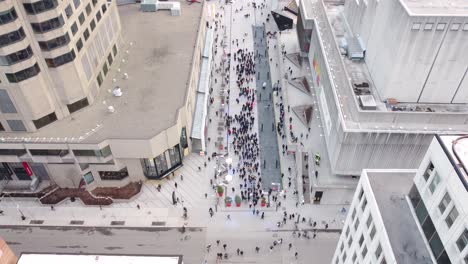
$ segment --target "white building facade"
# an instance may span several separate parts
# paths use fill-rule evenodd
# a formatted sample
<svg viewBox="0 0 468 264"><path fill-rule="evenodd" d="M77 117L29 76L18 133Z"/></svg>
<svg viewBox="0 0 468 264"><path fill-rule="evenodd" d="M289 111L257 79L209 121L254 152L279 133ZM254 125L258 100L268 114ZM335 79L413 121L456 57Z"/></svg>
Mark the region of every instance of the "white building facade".
<svg viewBox="0 0 468 264"><path fill-rule="evenodd" d="M462 264L468 263L468 193L467 176L455 162L451 152L451 142L458 137L452 136L437 136L432 142L418 170L363 170L362 174L347 217L333 258L332 263L431 263L445 264L447 263Z"/></svg>

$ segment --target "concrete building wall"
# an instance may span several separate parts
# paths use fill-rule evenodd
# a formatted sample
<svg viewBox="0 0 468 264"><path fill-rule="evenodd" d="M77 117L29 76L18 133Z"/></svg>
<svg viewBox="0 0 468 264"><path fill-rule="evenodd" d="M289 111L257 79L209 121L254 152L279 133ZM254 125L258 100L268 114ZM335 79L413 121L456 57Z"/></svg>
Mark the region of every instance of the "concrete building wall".
<svg viewBox="0 0 468 264"><path fill-rule="evenodd" d="M463 58L467 57L467 43L468 31L461 30L468 17L434 16L410 16L399 1L383 1L369 0L367 1L347 1L345 5L345 16L354 35L362 38L366 48L366 55L365 59L375 85L382 99L395 98L402 102L443 103L466 103L466 92L460 84L467 69L467 62ZM460 24L460 28L454 31L454 25Z"/></svg>
<svg viewBox="0 0 468 264"><path fill-rule="evenodd" d="M461 253L456 244L456 242L464 231L468 229L468 193L462 184L458 176L444 151L438 141L435 138L431 143L426 155L424 157L414 179L414 183L418 190L441 240L452 263L463 263L463 259L468 255L468 246ZM448 226L445 220L454 206L458 212L458 216L451 227ZM447 192L452 200L442 214L439 205ZM434 164L434 170L428 176L427 181L424 176L430 163ZM434 191L430 191L430 185L435 186ZM452 146L448 146L449 152Z"/></svg>
<svg viewBox="0 0 468 264"><path fill-rule="evenodd" d="M345 129L339 118L338 108L334 93L334 88L331 83L327 64L324 59L318 32L315 27L312 31L311 44L308 57L312 74L313 86L316 91L317 98L317 102L321 115L321 120L324 130L324 134L333 173L347 175L360 175L363 168L382 169L388 168L411 169L416 168L425 153L433 135L419 133L385 132L357 130ZM377 121L385 122L385 113L377 113L373 118ZM414 116L406 121L410 123L414 122ZM388 119L396 120L394 114L392 117L388 116ZM408 158L400 159L401 155L405 155ZM400 121L404 122L406 119L402 116ZM314 59L317 63L314 68Z"/></svg>

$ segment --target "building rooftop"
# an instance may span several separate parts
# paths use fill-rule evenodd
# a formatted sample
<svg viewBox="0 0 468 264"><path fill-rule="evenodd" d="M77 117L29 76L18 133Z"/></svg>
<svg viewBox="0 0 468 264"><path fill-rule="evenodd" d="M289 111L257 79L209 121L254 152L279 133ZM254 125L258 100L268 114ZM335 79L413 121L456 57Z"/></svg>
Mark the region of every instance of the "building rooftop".
<svg viewBox="0 0 468 264"><path fill-rule="evenodd" d="M149 256L137 255L133 256L123 255L98 255L66 254L45 254L23 253L18 260L18 264L33 264L37 263L58 264L66 263L71 264L125 264L129 263L136 264L182 264L182 256Z"/></svg>
<svg viewBox="0 0 468 264"><path fill-rule="evenodd" d="M468 156L468 133L463 135L438 135L437 138L444 149L449 159L455 167L456 171L459 176L462 183L468 191Z"/></svg>
<svg viewBox="0 0 468 264"><path fill-rule="evenodd" d="M397 263L402 264L423 264L432 263L431 256L426 245L422 234L419 229L411 211L410 206L405 197L410 191L416 171L392 170L366 170L372 191L375 197L385 228L388 237Z"/></svg>
<svg viewBox="0 0 468 264"><path fill-rule="evenodd" d="M324 5L321 0L306 0L302 1L305 11L303 17L307 20L314 19L315 23L318 28L319 36L329 69L321 69L327 71L335 88L334 92L337 103L340 118L347 129L356 130L410 133L452 133L461 133L468 130L465 120L468 115L468 105L432 104L388 104L379 95L375 87L365 62L357 62L349 59L341 54L339 47L341 38L353 37L342 15L343 6L331 5ZM353 83L359 83L364 81L369 83L369 92L375 98L376 110L364 110L360 108L358 98L360 94L353 90Z"/></svg>
<svg viewBox="0 0 468 264"><path fill-rule="evenodd" d="M171 16L169 11L164 10L156 12L141 12L139 4L131 4L118 7L122 26L122 34L125 46L120 48L119 53L120 59L115 61L93 104L61 120L55 122L35 132L13 133L0 133L0 137L4 138L6 142L28 138L28 141L63 142L99 143L106 139L148 139L176 124L177 111L183 106L187 96L189 75L192 68L192 60L202 12L202 4L196 4L188 5L186 1L181 1L182 16ZM121 88L123 95L119 97L114 97L111 92L117 85ZM115 112L111 114L107 111L108 106L114 106ZM124 79L124 73L128 73L128 79Z"/></svg>
<svg viewBox="0 0 468 264"><path fill-rule="evenodd" d="M468 2L465 0L400 0L401 4L403 5L410 15L423 15L456 16L468 16Z"/></svg>

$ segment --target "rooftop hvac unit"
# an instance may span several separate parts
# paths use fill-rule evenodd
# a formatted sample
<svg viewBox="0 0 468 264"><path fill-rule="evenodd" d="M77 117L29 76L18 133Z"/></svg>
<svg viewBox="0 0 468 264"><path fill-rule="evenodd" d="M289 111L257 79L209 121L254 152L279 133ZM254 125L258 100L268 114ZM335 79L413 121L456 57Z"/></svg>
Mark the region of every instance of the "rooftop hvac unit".
<svg viewBox="0 0 468 264"><path fill-rule="evenodd" d="M143 0L141 3L140 7L142 12L156 12L157 10L157 0Z"/></svg>

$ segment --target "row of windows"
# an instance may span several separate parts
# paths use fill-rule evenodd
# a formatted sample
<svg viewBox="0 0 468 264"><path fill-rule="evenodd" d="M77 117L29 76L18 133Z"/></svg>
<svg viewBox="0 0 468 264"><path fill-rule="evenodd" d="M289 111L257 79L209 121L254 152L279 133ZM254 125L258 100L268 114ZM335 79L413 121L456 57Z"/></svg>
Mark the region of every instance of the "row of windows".
<svg viewBox="0 0 468 264"><path fill-rule="evenodd" d="M57 0L42 0L37 2L31 3L24 3L23 5L25 9L28 14L37 14L53 9L58 6L58 4Z"/></svg>
<svg viewBox="0 0 468 264"><path fill-rule="evenodd" d="M55 112L52 112L52 113L36 120L33 120L33 122L36 128L39 129L57 120L57 118Z"/></svg>
<svg viewBox="0 0 468 264"><path fill-rule="evenodd" d="M54 58L47 58L45 59L48 66L48 67L53 68L55 68L65 64L74 60L76 57L74 50L72 50L69 52Z"/></svg>
<svg viewBox="0 0 468 264"><path fill-rule="evenodd" d="M25 33L22 27L18 28L20 29L1 35L0 36L0 47L3 47L22 40L26 37Z"/></svg>
<svg viewBox="0 0 468 264"><path fill-rule="evenodd" d="M124 168L118 171L99 171L99 173L101 180L121 180L129 176L129 174L127 168Z"/></svg>
<svg viewBox="0 0 468 264"><path fill-rule="evenodd" d="M35 33L43 33L62 27L64 24L64 20L61 14L60 16L48 20L43 22L37 23L31 23L32 28Z"/></svg>
<svg viewBox="0 0 468 264"><path fill-rule="evenodd" d="M74 155L77 156L89 156L102 157L106 157L112 154L110 147L111 146L107 146L102 149L98 150L73 150Z"/></svg>
<svg viewBox="0 0 468 264"><path fill-rule="evenodd" d="M16 10L14 8L10 8L12 9L2 12L0 12L0 25L6 24L11 22L15 20L16 20L17 16Z"/></svg>
<svg viewBox="0 0 468 264"><path fill-rule="evenodd" d="M40 68L37 63L33 65L33 66L17 72L15 73L7 73L6 76L9 82L12 83L18 83L25 80L37 75L38 74L40 73Z"/></svg>
<svg viewBox="0 0 468 264"><path fill-rule="evenodd" d="M27 59L31 58L33 54L32 50L30 46L29 45L26 49L20 50L16 52L9 54L5 56L0 56L0 64L1 66L5 66L12 65Z"/></svg>
<svg viewBox="0 0 468 264"><path fill-rule="evenodd" d="M97 81L99 86L101 86L103 82L103 80L102 73L100 72L97 77ZM108 72L108 67L106 63L106 61L104 61L103 70L104 76L106 76ZM117 48L115 44L113 45L112 51L114 55L114 58L117 54ZM109 66L111 65L113 61L112 56L113 55L109 54L107 59L108 59Z"/></svg>
<svg viewBox="0 0 468 264"><path fill-rule="evenodd" d="M41 50L48 51L52 50L56 48L61 47L69 43L70 42L70 38L67 32L65 35L46 41L40 41L38 42L41 49Z"/></svg>
<svg viewBox="0 0 468 264"><path fill-rule="evenodd" d="M67 104L67 107L70 113L73 113L89 105L88 99L86 97L76 102L71 104Z"/></svg>
<svg viewBox="0 0 468 264"><path fill-rule="evenodd" d="M423 27L423 24L419 22L414 22L412 26L412 30L418 31L421 29L423 29L425 31L429 31L433 29L435 24L436 23L425 23ZM453 31L458 31L462 26L462 24L460 23L452 23L450 27L450 30ZM447 23L437 23L436 27L434 28L438 31L442 31L446 29ZM463 29L464 31L468 31L468 23L466 24L464 24Z"/></svg>
<svg viewBox="0 0 468 264"><path fill-rule="evenodd" d="M111 146L107 146L102 149L98 150L73 150L73 153L77 156L87 156L106 157L112 154L110 147ZM63 149L35 149L30 151L31 155L38 156L59 156L63 157L69 153L69 150ZM2 156L6 155L15 156L21 156L27 153L26 149L0 149L0 155Z"/></svg>

